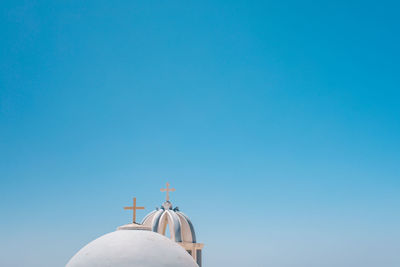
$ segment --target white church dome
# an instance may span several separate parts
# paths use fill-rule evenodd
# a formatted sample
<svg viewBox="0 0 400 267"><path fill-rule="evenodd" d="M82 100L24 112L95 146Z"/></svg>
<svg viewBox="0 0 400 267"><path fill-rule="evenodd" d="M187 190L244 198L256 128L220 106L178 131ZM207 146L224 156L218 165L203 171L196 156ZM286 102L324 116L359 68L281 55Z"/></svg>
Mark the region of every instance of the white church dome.
<svg viewBox="0 0 400 267"><path fill-rule="evenodd" d="M84 247L75 255L70 260L66 267L161 267L199 267L193 259L181 246L160 234L144 230L135 230L135 227L120 227L120 230L104 235L93 241Z"/></svg>

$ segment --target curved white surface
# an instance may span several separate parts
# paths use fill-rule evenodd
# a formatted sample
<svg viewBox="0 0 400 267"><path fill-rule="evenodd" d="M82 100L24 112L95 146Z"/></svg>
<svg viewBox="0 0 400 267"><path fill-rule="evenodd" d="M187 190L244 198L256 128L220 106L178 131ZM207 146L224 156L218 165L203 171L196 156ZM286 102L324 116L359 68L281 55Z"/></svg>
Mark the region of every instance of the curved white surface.
<svg viewBox="0 0 400 267"><path fill-rule="evenodd" d="M119 230L105 235L93 241L84 247L75 255L71 259L65 267L199 267L189 254L179 245L167 238L159 234L150 231L130 230Z"/></svg>

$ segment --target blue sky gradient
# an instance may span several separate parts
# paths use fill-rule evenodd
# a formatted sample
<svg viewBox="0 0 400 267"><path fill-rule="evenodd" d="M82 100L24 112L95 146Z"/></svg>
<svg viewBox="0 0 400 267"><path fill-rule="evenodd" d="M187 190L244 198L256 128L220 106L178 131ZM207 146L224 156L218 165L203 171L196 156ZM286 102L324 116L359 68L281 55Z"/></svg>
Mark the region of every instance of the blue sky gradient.
<svg viewBox="0 0 400 267"><path fill-rule="evenodd" d="M18 1L3 1L0 13L0 237L0 266L15 267L29 266L46 267L63 266L74 253L91 240L130 221L131 214L123 209L135 195L140 205L146 206L146 212L139 211L140 218L164 201L164 195L158 191L168 180L178 191L172 194L172 201L193 220L199 241L204 242L204 266L338 267L400 267L400 145L399 4L395 1L197 1Z"/></svg>

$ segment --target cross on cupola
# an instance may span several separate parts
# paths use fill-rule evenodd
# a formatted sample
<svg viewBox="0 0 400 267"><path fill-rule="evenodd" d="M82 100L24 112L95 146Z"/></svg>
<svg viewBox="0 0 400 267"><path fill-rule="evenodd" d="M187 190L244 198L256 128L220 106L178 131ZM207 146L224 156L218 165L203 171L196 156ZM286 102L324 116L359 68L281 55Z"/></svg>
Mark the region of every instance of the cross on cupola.
<svg viewBox="0 0 400 267"><path fill-rule="evenodd" d="M144 207L140 207L136 206L136 198L137 197L133 198L133 206L129 207L124 207L124 210L133 210L133 222L135 225L136 221L136 210L143 210L146 208Z"/></svg>
<svg viewBox="0 0 400 267"><path fill-rule="evenodd" d="M168 237L184 248L192 257L199 267L202 267L202 251L205 244L197 243L195 231L193 225L188 216L183 213L176 206L175 209L170 201L170 192L175 192L176 188L171 188L169 183L166 183L166 188L162 188L161 191L166 193L166 201L162 204L160 208L157 208L146 216L142 221L142 225L151 229L155 232Z"/></svg>
<svg viewBox="0 0 400 267"><path fill-rule="evenodd" d="M161 192L166 192L166 201L169 201L170 199L169 193L172 192L176 191L177 190L173 188L169 188L170 185L167 181L166 186L166 188L161 189L160 188Z"/></svg>

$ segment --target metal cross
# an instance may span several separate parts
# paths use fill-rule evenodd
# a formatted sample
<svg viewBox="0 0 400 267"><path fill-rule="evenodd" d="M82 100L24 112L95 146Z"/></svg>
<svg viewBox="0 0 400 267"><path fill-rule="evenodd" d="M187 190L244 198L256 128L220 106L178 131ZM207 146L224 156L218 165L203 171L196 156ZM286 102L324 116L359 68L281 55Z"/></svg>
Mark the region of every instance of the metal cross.
<svg viewBox="0 0 400 267"><path fill-rule="evenodd" d="M136 223L136 210L143 210L146 208L144 207L137 207L136 204L136 198L133 198L133 206L131 207L124 207L124 210L133 210L133 223Z"/></svg>
<svg viewBox="0 0 400 267"><path fill-rule="evenodd" d="M161 192L166 192L166 199L168 202L170 198L169 193L169 192L173 192L177 190L173 188L169 188L170 184L168 182L166 185L166 188L161 189Z"/></svg>

